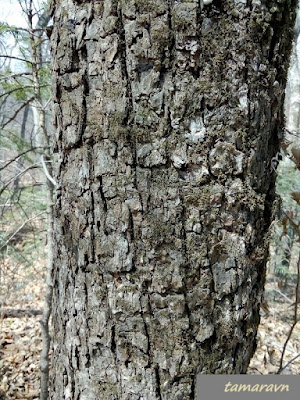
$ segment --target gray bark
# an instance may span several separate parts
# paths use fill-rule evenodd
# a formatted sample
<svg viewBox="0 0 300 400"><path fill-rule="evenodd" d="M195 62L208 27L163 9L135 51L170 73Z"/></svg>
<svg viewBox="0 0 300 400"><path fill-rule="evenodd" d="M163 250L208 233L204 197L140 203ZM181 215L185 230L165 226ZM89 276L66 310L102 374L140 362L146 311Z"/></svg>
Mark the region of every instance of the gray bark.
<svg viewBox="0 0 300 400"><path fill-rule="evenodd" d="M54 329L51 387L51 399L183 400L195 398L195 378L197 373L245 373L254 349L264 282L268 242L268 229L272 220L275 174L271 161L278 151L278 132L282 129L284 89L291 45L296 1L217 1L129 0L82 1L61 0L54 6L54 27L52 37L54 114L56 126L55 145L56 158L55 179L58 184L55 211L53 325Z"/></svg>

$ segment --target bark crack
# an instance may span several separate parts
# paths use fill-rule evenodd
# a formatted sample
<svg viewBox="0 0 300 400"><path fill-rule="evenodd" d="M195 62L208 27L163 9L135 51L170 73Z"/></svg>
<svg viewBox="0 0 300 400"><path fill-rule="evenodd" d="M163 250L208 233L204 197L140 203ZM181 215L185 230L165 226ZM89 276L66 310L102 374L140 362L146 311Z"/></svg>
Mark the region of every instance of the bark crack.
<svg viewBox="0 0 300 400"><path fill-rule="evenodd" d="M126 114L123 123L123 125L127 127L127 138L132 154L133 162L132 166L134 170L134 187L137 188L137 164L136 143L136 139L131 138L130 131L131 125L133 118L133 108L134 110L133 102L134 104L131 84L131 80L129 71L127 63L128 57L127 47L126 42L126 35L124 23L122 13L122 5L118 3L118 7L119 35L120 39L119 46L121 67L121 71L123 78L126 83L126 93L127 103Z"/></svg>
<svg viewBox="0 0 300 400"><path fill-rule="evenodd" d="M185 303L185 311L187 315L189 323L189 327L191 331L192 329L191 313L190 311L187 298L187 292L188 292L186 284L186 274L185 270L187 269L188 265L188 260L187 241L186 226L185 226L187 218L186 217L186 212L185 201L184 197L181 192L179 195L182 209L181 210L181 231L182 249L184 260L184 264L183 266L184 270L184 274L183 279L182 279L185 290L183 292Z"/></svg>
<svg viewBox="0 0 300 400"><path fill-rule="evenodd" d="M190 399L193 400L197 397L194 396L196 395L195 391L196 383L196 376L194 376L192 377L192 381L191 390Z"/></svg>
<svg viewBox="0 0 300 400"><path fill-rule="evenodd" d="M125 124L127 125L129 121L130 114L133 109L133 99L130 78L127 63L128 57L126 45L126 37L124 23L122 13L122 7L119 3L118 9L119 31L120 42L119 43L120 58L122 74L124 79L126 83L126 96L128 100L127 112Z"/></svg>
<svg viewBox="0 0 300 400"><path fill-rule="evenodd" d="M168 0L168 16L169 36L169 47L168 45L169 51L169 68L171 68L173 63L174 58L175 42L175 37L174 32L177 32L174 29L172 21L172 5L174 4L173 0Z"/></svg>
<svg viewBox="0 0 300 400"><path fill-rule="evenodd" d="M115 335L115 325L113 325L111 329L111 352L115 355L116 348Z"/></svg>
<svg viewBox="0 0 300 400"><path fill-rule="evenodd" d="M81 56L81 60L85 63L85 67L82 71L82 81L83 87L82 98L81 109L79 117L78 127L77 134L77 145L80 145L82 143L82 139L86 128L87 122L87 104L86 100L89 95L89 86L87 70L86 66L87 58L87 50L85 45L81 50L80 52Z"/></svg>
<svg viewBox="0 0 300 400"><path fill-rule="evenodd" d="M148 356L148 362L147 366L151 367L151 357L150 346L151 348L150 341L150 336L148 330L148 328L144 313L142 307L141 298L141 296L139 300L141 309L141 315L143 320L145 332L147 339L147 348L146 353Z"/></svg>
<svg viewBox="0 0 300 400"><path fill-rule="evenodd" d="M159 368L157 365L155 368L156 385L156 393L157 395L159 400L162 400L161 389L160 387L161 385L160 381Z"/></svg>
<svg viewBox="0 0 300 400"><path fill-rule="evenodd" d="M94 195L92 190L91 192L91 212L92 218L91 237L91 253L92 263L96 262L95 261L95 231L94 233L95 225L95 208Z"/></svg>
<svg viewBox="0 0 300 400"><path fill-rule="evenodd" d="M103 228L105 235L107 235L106 222L106 217L108 208L106 199L104 194L103 187L103 180L102 176L100 176L98 177L99 181L99 188L100 196L102 201L104 214L103 219Z"/></svg>
<svg viewBox="0 0 300 400"><path fill-rule="evenodd" d="M134 225L132 212L129 208L129 216L128 229L130 237L130 242L129 251L131 251L132 255L132 267L130 271L133 272L136 270L136 245L134 231Z"/></svg>

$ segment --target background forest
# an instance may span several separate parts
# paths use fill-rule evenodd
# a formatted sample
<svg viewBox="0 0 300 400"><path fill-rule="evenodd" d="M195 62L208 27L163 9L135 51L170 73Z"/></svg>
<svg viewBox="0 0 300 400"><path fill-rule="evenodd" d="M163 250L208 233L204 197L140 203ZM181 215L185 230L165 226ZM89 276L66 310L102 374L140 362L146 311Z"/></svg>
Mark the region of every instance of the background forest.
<svg viewBox="0 0 300 400"><path fill-rule="evenodd" d="M49 41L51 21L48 12L47 2L26 0L3 1L3 7L0 13L0 399L38 399L40 390L40 376L39 365L42 346L41 318L43 314L45 291L49 299L51 292L45 283L49 266L49 242L46 234L51 227L52 197L55 184L51 176L51 116L50 87L51 83ZM270 253L265 298L261 313L262 318L258 338L258 348L249 368L248 374L266 374L273 373L300 374L300 340L298 302L300 298L299 272L300 228L299 224L300 210L300 38L299 34L300 24L298 19L286 95L286 130L281 134L282 150L273 160L273 169L277 176L278 209L276 221L272 224ZM43 318L43 333L46 338L49 309L45 308Z"/></svg>

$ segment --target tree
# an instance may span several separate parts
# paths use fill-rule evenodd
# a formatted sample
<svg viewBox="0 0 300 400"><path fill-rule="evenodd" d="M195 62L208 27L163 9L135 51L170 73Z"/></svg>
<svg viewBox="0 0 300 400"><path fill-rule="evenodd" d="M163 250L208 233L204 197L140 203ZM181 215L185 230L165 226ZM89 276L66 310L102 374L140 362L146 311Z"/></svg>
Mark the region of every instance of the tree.
<svg viewBox="0 0 300 400"><path fill-rule="evenodd" d="M254 349L265 276L265 266L268 253L268 230L274 216L276 166L273 162L279 150L279 136L282 132L284 89L292 40L296 1L180 1L125 0L85 1L65 0L53 5L54 25L52 36L54 110L56 125L55 145L57 187L54 228L55 234L54 253L53 346L51 399L195 399L195 374L245 373Z"/></svg>
<svg viewBox="0 0 300 400"><path fill-rule="evenodd" d="M4 207L7 203L6 198L14 199L18 194L18 200L14 202L16 206L13 211L20 208L26 219L13 233L9 233L3 240L4 244L0 243L0 250L7 246L26 224L39 217L41 213L34 217L28 217L20 200L20 176L24 177L28 170L42 166L46 176L45 181L45 189L46 206L48 217L47 242L48 252L45 306L41 323L43 343L40 366L41 372L41 400L45 400L48 396L49 356L49 350L50 342L48 325L51 312L52 292L52 272L53 268L52 247L52 202L55 183L52 176L51 154L52 156L51 135L52 131L47 122L47 115L49 103L49 54L47 32L47 25L50 19L48 1L43 2L38 0L17 0L16 6L20 7L26 23L26 27L17 27L0 22L0 35L12 35L15 40L15 52L8 55L4 47L0 55L0 59L4 60L3 69L0 73L0 105L3 116L0 122L0 138L5 147L18 152L8 161L4 160L4 164L0 171L12 166L17 167L17 171L13 177L9 176L6 180L1 180L0 197L4 192ZM40 161L23 168L23 159L30 152L35 156L39 155ZM33 135L26 134L29 105L32 111L33 119L31 123ZM20 125L18 119L23 111L20 137L12 131L12 125L15 127ZM31 202L28 202L30 211L35 213L37 206L33 207ZM15 60L19 63L11 68L11 60ZM9 186L14 183L13 195L10 193ZM27 182L22 189L26 189L33 184ZM2 208L2 216L6 209ZM32 196L32 203L36 199ZM36 145L32 146L33 141Z"/></svg>

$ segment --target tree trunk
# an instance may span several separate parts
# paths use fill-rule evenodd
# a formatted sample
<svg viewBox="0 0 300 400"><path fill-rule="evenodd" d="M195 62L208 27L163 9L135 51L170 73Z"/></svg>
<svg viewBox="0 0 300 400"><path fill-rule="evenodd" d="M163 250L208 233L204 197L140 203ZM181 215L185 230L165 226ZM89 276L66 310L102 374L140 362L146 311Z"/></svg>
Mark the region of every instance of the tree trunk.
<svg viewBox="0 0 300 400"><path fill-rule="evenodd" d="M61 0L55 5L52 44L54 76L54 112L57 129L55 138L57 195L55 209L55 259L53 317L54 326L51 399L110 400L195 399L195 374L211 374L245 373L254 349L264 282L268 242L268 229L272 220L272 206L275 198L274 185L276 174L272 161L278 151L278 133L282 130L284 89L291 45L296 1L235 1L111 0L99 1Z"/></svg>
<svg viewBox="0 0 300 400"><path fill-rule="evenodd" d="M20 175L17 174L22 170L23 166L23 158L24 157L20 156L17 161L17 173L16 177L13 184L14 186L14 194L16 198L17 196L17 202L19 201L20 191ZM24 108L22 119L20 135L21 142L23 145L26 135L27 122L30 108L29 104L28 103Z"/></svg>

